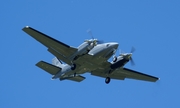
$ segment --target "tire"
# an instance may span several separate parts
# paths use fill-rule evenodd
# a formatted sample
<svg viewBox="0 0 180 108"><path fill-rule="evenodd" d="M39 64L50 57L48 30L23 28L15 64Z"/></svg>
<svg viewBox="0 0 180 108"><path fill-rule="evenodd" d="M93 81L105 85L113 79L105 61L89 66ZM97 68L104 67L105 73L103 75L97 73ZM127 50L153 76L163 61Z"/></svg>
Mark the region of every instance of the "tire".
<svg viewBox="0 0 180 108"><path fill-rule="evenodd" d="M73 64L71 68L71 70L75 70L76 68L76 64Z"/></svg>
<svg viewBox="0 0 180 108"><path fill-rule="evenodd" d="M111 77L107 77L105 80L105 83L108 84L109 84L111 79L109 78Z"/></svg>

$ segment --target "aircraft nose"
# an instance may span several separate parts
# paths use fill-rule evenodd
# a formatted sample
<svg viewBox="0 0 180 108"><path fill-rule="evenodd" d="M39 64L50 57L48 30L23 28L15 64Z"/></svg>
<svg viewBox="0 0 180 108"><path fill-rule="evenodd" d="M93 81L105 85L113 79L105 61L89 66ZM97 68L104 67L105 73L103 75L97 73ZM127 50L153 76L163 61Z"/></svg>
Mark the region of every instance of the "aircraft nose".
<svg viewBox="0 0 180 108"><path fill-rule="evenodd" d="M111 45L113 48L117 49L119 45L118 43L114 42L112 42Z"/></svg>

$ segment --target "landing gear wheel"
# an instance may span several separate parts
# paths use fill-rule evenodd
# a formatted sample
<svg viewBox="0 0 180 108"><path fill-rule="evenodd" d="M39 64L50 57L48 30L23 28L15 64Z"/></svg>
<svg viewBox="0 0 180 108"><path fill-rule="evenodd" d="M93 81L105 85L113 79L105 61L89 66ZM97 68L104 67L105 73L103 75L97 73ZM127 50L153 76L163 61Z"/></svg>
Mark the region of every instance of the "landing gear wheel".
<svg viewBox="0 0 180 108"><path fill-rule="evenodd" d="M73 64L71 68L71 70L75 70L76 68L76 64Z"/></svg>
<svg viewBox="0 0 180 108"><path fill-rule="evenodd" d="M110 80L111 80L110 77L108 77L105 79L105 83L108 84L109 84Z"/></svg>

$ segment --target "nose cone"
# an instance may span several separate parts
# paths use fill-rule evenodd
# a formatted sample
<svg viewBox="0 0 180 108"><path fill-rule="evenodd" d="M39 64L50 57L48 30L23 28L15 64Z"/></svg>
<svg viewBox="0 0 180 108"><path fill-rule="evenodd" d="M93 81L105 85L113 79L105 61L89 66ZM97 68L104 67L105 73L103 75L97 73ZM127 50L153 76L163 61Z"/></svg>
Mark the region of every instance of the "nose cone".
<svg viewBox="0 0 180 108"><path fill-rule="evenodd" d="M128 53L130 54L127 54L128 59L130 59L132 57L132 53Z"/></svg>
<svg viewBox="0 0 180 108"><path fill-rule="evenodd" d="M119 44L115 42L111 42L111 46L115 49L117 49L119 45Z"/></svg>

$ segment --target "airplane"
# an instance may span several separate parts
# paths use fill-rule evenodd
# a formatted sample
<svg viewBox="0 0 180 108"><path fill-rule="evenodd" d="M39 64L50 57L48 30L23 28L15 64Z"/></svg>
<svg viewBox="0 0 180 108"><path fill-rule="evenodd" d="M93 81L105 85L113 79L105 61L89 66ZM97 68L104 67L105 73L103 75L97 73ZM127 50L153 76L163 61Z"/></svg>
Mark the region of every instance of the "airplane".
<svg viewBox="0 0 180 108"><path fill-rule="evenodd" d="M132 54L133 50L131 53L123 53L118 56L119 57L113 56L114 54L115 54L119 45L117 42L100 43L99 44L97 39L92 39L86 40L80 45L76 48L68 45L49 36L31 27L27 26L22 29L22 30L41 43L47 47L49 52L51 53L56 57L52 60L52 64L48 63L44 61L40 61L35 65L54 76L51 78L54 79L60 79L60 81L65 80L70 80L78 82L84 81L85 77L80 75L88 72L92 75L105 78L105 84L109 84L110 80L113 79L123 80L126 78L141 80L153 82L156 82L160 78L132 70L125 68L124 67L125 64L130 61L133 63ZM108 60L112 55L113 57L113 61L109 62Z"/></svg>

